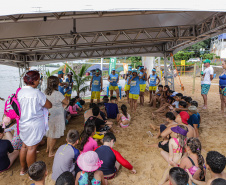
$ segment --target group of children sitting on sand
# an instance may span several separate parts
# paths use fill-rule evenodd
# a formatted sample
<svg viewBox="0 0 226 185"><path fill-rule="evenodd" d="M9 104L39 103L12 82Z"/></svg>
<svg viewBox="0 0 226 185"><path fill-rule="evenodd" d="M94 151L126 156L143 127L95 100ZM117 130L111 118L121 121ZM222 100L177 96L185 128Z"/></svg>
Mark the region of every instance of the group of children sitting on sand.
<svg viewBox="0 0 226 185"><path fill-rule="evenodd" d="M201 118L197 110L198 103L190 97L183 96L183 94L172 91L167 85L163 86L159 85L157 93L151 98L151 105L155 107L159 106L157 110L153 112L153 120L160 115L165 115L166 122L158 126L151 124L151 128L159 131L155 138L162 137L162 141L155 145L161 149L161 155L168 164L162 177L159 184L172 185L189 185L193 184L221 185L225 184L226 175L223 171L226 165L226 160L225 156L216 151L209 151L205 160L201 153L202 149L201 143L199 139L199 127L201 122ZM56 185L85 185L108 184L108 180L113 179L116 175L121 165L128 169L134 174L137 172L127 160L123 158L119 152L113 149L116 139L113 128L113 123L111 119L115 119L122 128L128 127L131 119L127 111L126 105L121 105L121 113L119 112L115 97L110 97L110 102L106 95L102 102L97 104L91 103L89 108L84 114L84 129L81 134L76 130L69 130L67 134L66 143L58 148L54 158L52 169L52 177ZM0 166L1 169L10 167L15 159L14 149L8 140L2 140L5 130L0 126L0 154L1 161L4 160L4 167ZM45 184L45 179L48 173L46 165L43 161L38 161L29 166L28 173L31 179L35 181L35 185ZM79 98L77 97L71 100L68 110L70 116L77 115L82 109ZM206 170L210 170L211 178L206 182Z"/></svg>
<svg viewBox="0 0 226 185"><path fill-rule="evenodd" d="M116 138L113 133L113 122L107 119L115 119L122 128L128 127L130 122L130 115L128 114L126 105L122 105L121 108L122 112L120 114L119 112L115 97L110 97L110 103L107 96L103 97L103 101L97 104L93 103L90 103L90 107L84 114L84 120L85 120L83 132L79 135L78 131L74 130L69 130L66 141L67 143L59 147L55 155L52 170L52 179L58 184L68 178L70 183L79 185L90 184L107 184L109 180L115 177L121 165L132 171L132 173L136 173L132 165L128 161L123 158L119 152L113 149L114 143L116 142ZM37 167L39 165L43 165L44 162L40 161L33 164L29 169ZM43 176L42 181L46 175L46 166L43 166ZM37 181L35 177L29 174L32 179ZM72 175L75 179L71 178Z"/></svg>
<svg viewBox="0 0 226 185"><path fill-rule="evenodd" d="M226 175L223 171L226 164L226 157L217 152L212 151L207 154L206 162L201 154L202 148L199 138L199 129L201 121L201 117L197 110L198 106L198 102L193 101L191 97L183 96L183 94L172 91L167 85L163 86L159 85L157 94L153 96L151 104L155 107L159 104L159 108L152 113L153 119L154 119L160 115L165 116L166 122L158 126L151 124L151 128L155 130L159 130L155 138L162 137L162 141L157 144L151 145L151 147L157 147L161 148L161 155L168 164L162 177L158 185L182 185L191 184L191 181L196 184L206 184L205 179L206 171L208 169L210 170L212 178L206 183L210 185L215 178L221 178L226 179ZM220 157L215 159L214 155ZM214 167L219 168L217 171ZM218 180L222 182L226 180ZM190 183L189 180L189 175L190 177Z"/></svg>

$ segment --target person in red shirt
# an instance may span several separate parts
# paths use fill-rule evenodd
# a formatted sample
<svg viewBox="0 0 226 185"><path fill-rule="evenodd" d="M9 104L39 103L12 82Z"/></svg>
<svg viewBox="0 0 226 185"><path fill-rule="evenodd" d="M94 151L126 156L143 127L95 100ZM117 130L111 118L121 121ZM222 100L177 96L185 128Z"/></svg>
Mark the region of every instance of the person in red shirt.
<svg viewBox="0 0 226 185"><path fill-rule="evenodd" d="M94 150L98 155L100 160L104 161L103 162L103 163L99 169L97 169L103 171L104 177L107 180L113 179L116 175L119 169L120 165L121 165L130 170L131 170L131 173L135 174L136 172L136 171L132 165L125 159L123 158L119 152L113 149L112 149L116 141L116 138L113 133L106 133L103 139L104 144L102 146L98 147L95 149Z"/></svg>

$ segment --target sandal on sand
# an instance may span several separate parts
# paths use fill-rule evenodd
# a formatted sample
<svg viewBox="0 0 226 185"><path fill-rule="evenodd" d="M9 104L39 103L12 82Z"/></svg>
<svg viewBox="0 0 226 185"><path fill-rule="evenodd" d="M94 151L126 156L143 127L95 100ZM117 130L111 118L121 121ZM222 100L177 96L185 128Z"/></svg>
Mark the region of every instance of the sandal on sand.
<svg viewBox="0 0 226 185"><path fill-rule="evenodd" d="M27 174L28 171L23 172L25 171L20 171L20 176L25 176L23 175Z"/></svg>

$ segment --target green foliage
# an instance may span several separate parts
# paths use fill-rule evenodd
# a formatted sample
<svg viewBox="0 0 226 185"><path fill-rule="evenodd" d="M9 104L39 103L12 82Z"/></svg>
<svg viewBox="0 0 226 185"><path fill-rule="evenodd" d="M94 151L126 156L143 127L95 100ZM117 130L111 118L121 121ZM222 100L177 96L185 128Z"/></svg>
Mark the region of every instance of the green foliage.
<svg viewBox="0 0 226 185"><path fill-rule="evenodd" d="M203 58L201 59L206 59L213 60L213 59L216 54L212 53L206 53L202 55L199 56Z"/></svg>
<svg viewBox="0 0 226 185"><path fill-rule="evenodd" d="M216 59L220 59L220 56L215 56Z"/></svg>
<svg viewBox="0 0 226 185"><path fill-rule="evenodd" d="M133 68L135 64L135 68L136 68L140 65L142 65L142 61L141 63L142 57L138 56L136 56L138 57L134 56L132 57L126 58L131 61L131 64Z"/></svg>
<svg viewBox="0 0 226 185"><path fill-rule="evenodd" d="M194 52L190 52L181 51L177 52L174 56L174 59L177 60L186 60L186 61L190 59L188 58L192 58L195 53Z"/></svg>
<svg viewBox="0 0 226 185"><path fill-rule="evenodd" d="M61 66L57 69L51 72L50 75L50 76L55 74L59 72L57 71L60 71L64 69L64 65ZM49 77L48 74L47 76ZM49 71L48 70L48 72L49 72Z"/></svg>
<svg viewBox="0 0 226 185"><path fill-rule="evenodd" d="M51 74L49 70L46 72L46 74L47 78L51 76Z"/></svg>
<svg viewBox="0 0 226 185"><path fill-rule="evenodd" d="M73 87L73 91L74 89L77 93L77 97L78 95L79 97L80 93L84 93L85 95L85 92L89 89L89 85L86 85L86 82L89 81L90 81L91 77L89 76L85 76L85 73L86 71L89 67L89 65L83 65L79 73L80 74L76 74L76 73L66 62L66 65L68 69L69 72L69 68L73 73L74 74L73 77L74 82Z"/></svg>

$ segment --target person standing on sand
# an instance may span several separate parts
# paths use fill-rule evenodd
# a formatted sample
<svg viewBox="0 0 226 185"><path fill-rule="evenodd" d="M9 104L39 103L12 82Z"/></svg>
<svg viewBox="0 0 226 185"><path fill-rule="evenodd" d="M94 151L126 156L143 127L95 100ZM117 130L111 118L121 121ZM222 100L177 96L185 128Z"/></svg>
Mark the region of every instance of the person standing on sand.
<svg viewBox="0 0 226 185"><path fill-rule="evenodd" d="M119 77L117 73L116 75L115 68L113 68L111 73L108 78L109 83L110 81L109 88L110 92L110 96L113 96L113 91L115 91L117 96L117 100L118 102L119 94L119 87L118 89Z"/></svg>
<svg viewBox="0 0 226 185"><path fill-rule="evenodd" d="M68 85L65 90L65 95L64 95L68 100L69 101L70 101L72 92L73 84L74 80L73 82L72 76L73 78L73 74L74 73L70 72L67 74L68 78L66 80L67 85Z"/></svg>
<svg viewBox="0 0 226 185"><path fill-rule="evenodd" d="M125 81L125 88L124 88L126 95L128 103L129 103L129 97L130 85L128 85L128 83L131 76L132 78L132 69L128 69L128 74L126 74Z"/></svg>
<svg viewBox="0 0 226 185"><path fill-rule="evenodd" d="M97 103L101 102L100 101L100 95L102 91L103 81L102 82L102 77L100 75L100 70L98 69L96 69L96 74L93 76L92 77L90 83L91 98L91 102L89 103L93 103L93 100L96 99L97 99Z"/></svg>
<svg viewBox="0 0 226 185"><path fill-rule="evenodd" d="M158 77L156 73L156 69L154 67L152 70L152 75L151 73L149 77L148 78L148 82L150 78L149 87L149 96L150 94L149 98L149 102L150 104L153 100L152 99L152 93L153 95L154 96L157 89L157 85L158 86L160 82L160 78ZM155 82L158 80L158 83Z"/></svg>
<svg viewBox="0 0 226 185"><path fill-rule="evenodd" d="M144 106L144 94L146 87L147 75L146 71L148 70L143 68L145 67L144 66L140 66L139 69L140 71L139 76L140 80L139 84L140 88L140 105Z"/></svg>
<svg viewBox="0 0 226 185"><path fill-rule="evenodd" d="M204 102L204 104L203 109L207 109L207 95L211 85L211 82L213 79L214 70L213 69L210 65L211 61L207 59L204 61L204 65L206 68L204 71L203 77L201 81L201 94L203 98Z"/></svg>
<svg viewBox="0 0 226 185"><path fill-rule="evenodd" d="M28 71L25 75L23 79L26 86L23 86L21 90L18 93L18 101L20 105L21 113L19 124L19 129L20 133L19 135L23 143L22 147L20 151L20 159L21 167L20 175L24 175L28 168L32 164L36 161L36 155L37 148L43 137L46 133L45 121L44 116L43 109L45 108L50 109L52 106L52 104L46 97L42 92L36 89L39 83L40 79L40 75L38 71Z"/></svg>
<svg viewBox="0 0 226 185"><path fill-rule="evenodd" d="M140 86L139 85L140 79L137 73L137 70L133 70L132 72L132 76L129 81L128 83L130 86L130 90L129 94L130 104L131 111L135 111L133 112L136 113L137 105L137 101L139 97L140 90Z"/></svg>
<svg viewBox="0 0 226 185"><path fill-rule="evenodd" d="M225 59L222 63L223 72L222 73L219 77L220 81L219 79L219 88L221 103L221 110L222 114L226 117L226 114L224 113L226 105L226 61Z"/></svg>
<svg viewBox="0 0 226 185"><path fill-rule="evenodd" d="M51 101L52 105L52 107L49 112L50 113L48 125L49 127L49 129L46 134L47 138L47 147L46 152L50 153L49 154L48 157L53 157L54 155L54 147L57 139L63 136L64 136L65 125L64 110L63 105L66 106L68 105L68 101L67 98L62 95L58 90L59 80L58 78L54 76L50 76L47 80L47 88L45 91L46 97Z"/></svg>

